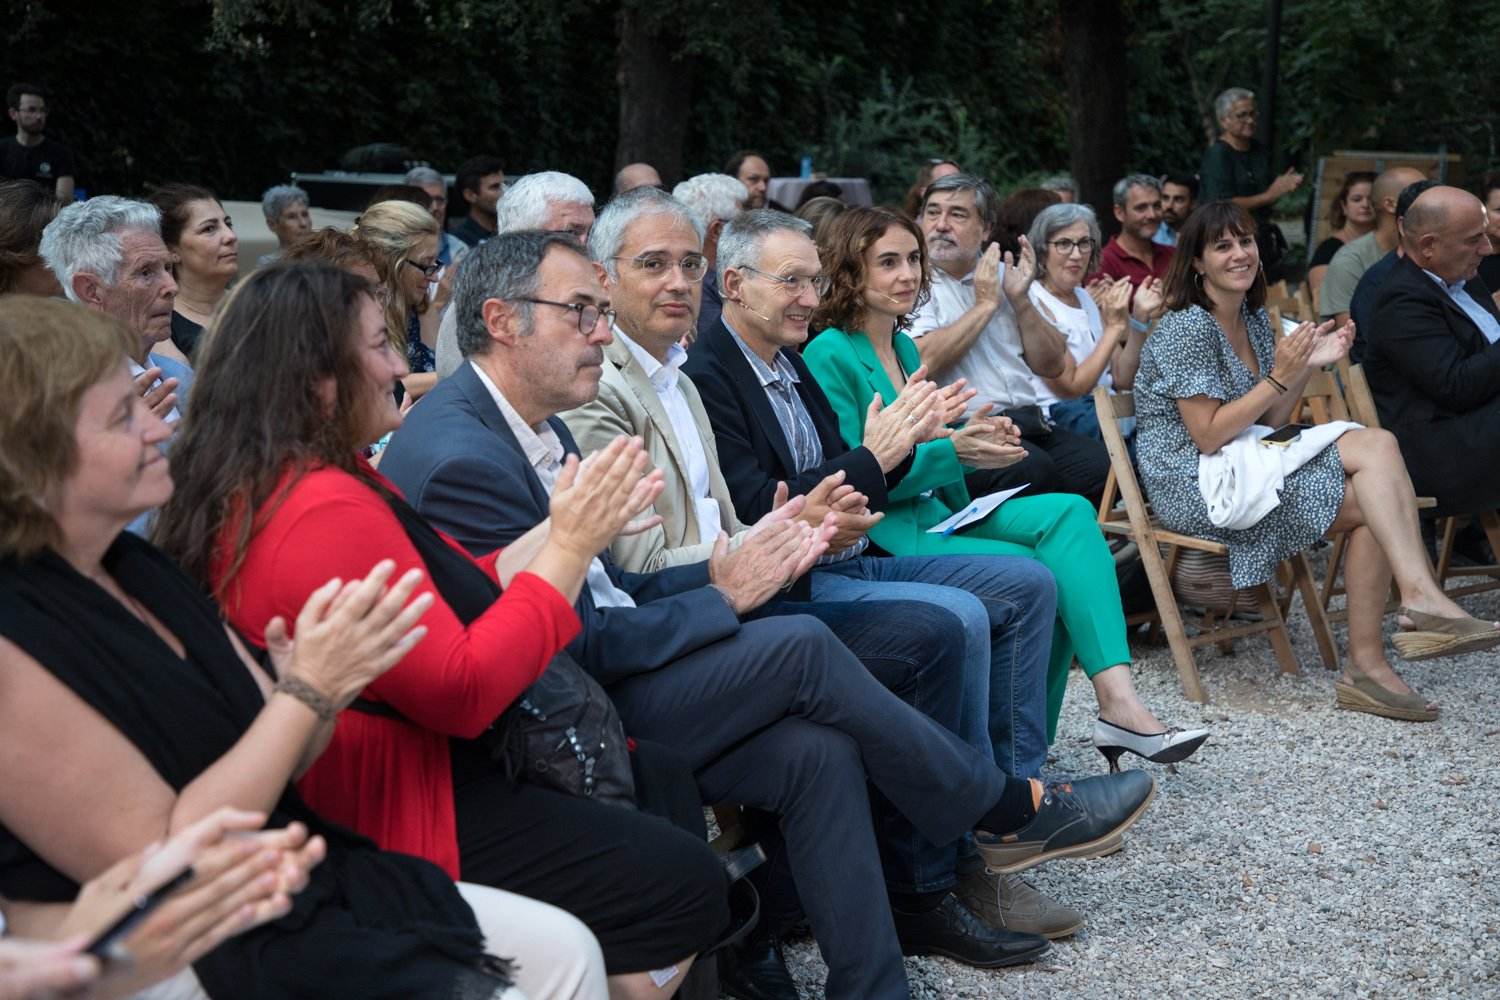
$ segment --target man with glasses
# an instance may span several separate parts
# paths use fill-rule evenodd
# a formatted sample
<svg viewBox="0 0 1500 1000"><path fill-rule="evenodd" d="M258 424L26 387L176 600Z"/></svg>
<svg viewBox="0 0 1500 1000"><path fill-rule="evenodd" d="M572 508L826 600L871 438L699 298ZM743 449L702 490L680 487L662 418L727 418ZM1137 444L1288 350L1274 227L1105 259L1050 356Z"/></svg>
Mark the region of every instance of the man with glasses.
<svg viewBox="0 0 1500 1000"><path fill-rule="evenodd" d="M1175 251L1174 247L1153 242L1163 219L1163 207L1161 183L1156 177L1144 174L1133 174L1119 180L1113 189L1114 215L1122 229L1104 245L1100 258L1099 272L1112 279L1128 279L1135 288L1149 278L1164 279ZM1094 248L1090 245L1082 251L1085 257L1091 255Z"/></svg>
<svg viewBox="0 0 1500 1000"><path fill-rule="evenodd" d="M54 193L64 206L74 201L74 155L71 149L45 134L48 113L46 89L38 84L18 83L9 87L7 96L8 114L16 126L14 142L0 141L0 179L20 179L33 180Z"/></svg>
<svg viewBox="0 0 1500 1000"><path fill-rule="evenodd" d="M1063 373L1067 354L1067 339L1033 306L1028 291L1036 273L1036 256L1027 238L1021 236L1019 256L1002 260L998 245L983 246L998 217L998 198L988 183L970 174L957 174L937 180L928 188L919 219L932 265L930 296L915 312L910 331L933 380L949 384L961 378L979 394L970 402L968 416L985 403L1012 420L1020 431L1029 457L1002 470L976 470L965 477L968 490L976 497L1029 483L1028 494L1066 492L1094 498L1102 493L1110 462L1102 442L1053 427L1040 409L1033 376L1055 378Z"/></svg>
<svg viewBox="0 0 1500 1000"><path fill-rule="evenodd" d="M1201 197L1203 201L1229 199L1250 211L1258 224L1257 241L1268 281L1281 280L1277 270L1285 248L1285 240L1274 226L1272 215L1276 202L1300 186L1304 177L1292 167L1273 177L1268 151L1256 138L1258 115L1254 93L1243 88L1229 88L1218 95L1214 104L1214 112L1222 133L1205 151L1200 170Z"/></svg>
<svg viewBox="0 0 1500 1000"><path fill-rule="evenodd" d="M797 497L762 518L733 548L721 540L707 559L649 574L625 573L605 551L593 561L576 603L582 630L568 649L605 687L630 733L672 747L693 770L706 801L750 804L777 814L806 912L829 961L829 998L906 997L900 945L883 894L881 867L865 789L867 777L933 843L956 843L969 814L970 780L1013 791L1030 785L1005 778L993 761L887 691L871 674L906 673L933 698L933 711L957 712L963 703L957 679L963 632L954 614L920 602L789 602L776 599L809 569L835 531L831 523L814 529L797 519L806 500ZM550 493L575 445L557 414L591 401L597 390L616 318L595 266L565 234L523 232L500 235L466 257L455 294L460 343L469 362L415 407L386 450L381 469L428 520L476 553L528 543L546 519ZM1089 779L1039 806L1038 820L1070 808L1078 829L1094 831L1073 853L1086 853L1124 827L1122 802L1143 809L1151 779L1131 771L1122 783ZM654 279L653 315L691 321L691 298L703 265L694 240L641 249L619 264ZM1043 937L985 929L986 965L1026 962L1046 948ZM774 962L753 996L796 997L791 978ZM983 821L975 835L979 852L994 858Z"/></svg>
<svg viewBox="0 0 1500 1000"><path fill-rule="evenodd" d="M594 197L588 186L576 177L557 171L543 171L521 177L508 187L496 213L497 234L530 230L567 233L581 243L586 242L595 219ZM463 362L463 355L458 345L456 319L450 308L440 323L435 352L435 369L440 379L451 375Z"/></svg>

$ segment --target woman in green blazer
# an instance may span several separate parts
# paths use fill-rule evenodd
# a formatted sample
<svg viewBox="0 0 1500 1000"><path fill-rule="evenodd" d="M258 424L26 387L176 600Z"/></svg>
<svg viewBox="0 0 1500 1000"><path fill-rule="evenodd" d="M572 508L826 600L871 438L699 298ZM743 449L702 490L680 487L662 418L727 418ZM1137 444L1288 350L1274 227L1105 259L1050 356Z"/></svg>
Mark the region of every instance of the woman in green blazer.
<svg viewBox="0 0 1500 1000"><path fill-rule="evenodd" d="M1208 737L1206 731L1181 732L1167 729L1140 700L1130 679L1130 654L1114 562L1089 502L1074 494L1011 498L981 522L949 535L927 530L970 504L964 483L966 466L1001 468L1025 457L1009 419L990 417L986 406L952 435L918 446L912 468L891 492L884 519L869 532L874 542L896 555L985 554L1023 555L1038 559L1056 576L1059 612L1048 672L1049 742L1053 740L1070 667L1075 654L1093 683L1100 710L1093 738L1113 766L1124 749L1161 762L1184 759ZM928 260L920 231L908 220L885 209L858 208L837 218L818 250L831 285L812 323L823 330L804 350L804 359L838 415L842 436L854 447L862 441L864 417L875 393L891 401L922 363L915 343L902 330L928 286Z"/></svg>

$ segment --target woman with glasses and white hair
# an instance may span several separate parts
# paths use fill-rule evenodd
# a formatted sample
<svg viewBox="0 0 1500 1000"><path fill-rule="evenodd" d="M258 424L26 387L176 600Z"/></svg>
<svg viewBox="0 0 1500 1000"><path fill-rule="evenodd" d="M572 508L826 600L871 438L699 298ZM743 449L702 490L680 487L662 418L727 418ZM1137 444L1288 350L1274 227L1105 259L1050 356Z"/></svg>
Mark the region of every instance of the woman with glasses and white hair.
<svg viewBox="0 0 1500 1000"><path fill-rule="evenodd" d="M1272 212L1276 202L1299 187L1304 177L1293 166L1273 177L1269 151L1256 138L1258 115L1254 92L1233 86L1220 93L1214 101L1214 115L1222 133L1205 151L1200 170L1200 203L1216 200L1230 200L1250 212L1257 225L1257 242L1261 261L1270 283L1280 280L1279 264L1286 247L1285 239L1272 221Z"/></svg>
<svg viewBox="0 0 1500 1000"><path fill-rule="evenodd" d="M392 342L406 356L410 372L401 381L406 393L416 400L436 385L435 356L439 322L451 292L451 268L445 271L437 261L440 228L428 210L411 202L390 200L371 205L356 223L352 233L367 244L380 259L388 293L385 312Z"/></svg>
<svg viewBox="0 0 1500 1000"><path fill-rule="evenodd" d="M1102 237L1095 213L1089 206L1063 202L1044 209L1033 221L1027 237L1037 254L1038 279L1029 286L1028 295L1039 312L1068 339L1068 351L1062 373L1052 378L1034 377L1038 401L1053 423L1072 433L1102 438L1090 394L1096 384L1112 390L1131 388L1151 319L1161 304L1161 281L1153 278L1143 281L1132 302L1130 279L1103 278L1090 289L1083 288L1084 276L1097 270Z"/></svg>

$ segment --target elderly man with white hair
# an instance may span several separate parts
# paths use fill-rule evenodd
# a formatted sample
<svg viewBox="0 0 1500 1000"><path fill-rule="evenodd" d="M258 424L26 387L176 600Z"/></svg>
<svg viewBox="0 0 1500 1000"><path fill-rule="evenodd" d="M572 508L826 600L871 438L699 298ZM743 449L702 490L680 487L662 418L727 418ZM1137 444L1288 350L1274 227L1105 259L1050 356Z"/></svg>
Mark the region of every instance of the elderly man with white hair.
<svg viewBox="0 0 1500 1000"><path fill-rule="evenodd" d="M441 266L446 267L458 261L469 248L465 242L446 230L446 214L448 199L448 187L444 176L431 166L418 166L409 170L402 179L405 184L421 188L430 197L429 210L441 228L436 261Z"/></svg>
<svg viewBox="0 0 1500 1000"><path fill-rule="evenodd" d="M160 235L160 210L148 203L109 195L67 205L43 231L39 252L56 277L68 299L114 317L137 335L139 347L129 356L133 375L140 376L151 368L160 369L161 382L153 384L152 402L185 401L192 377L191 369L172 358L151 353L154 346L168 339L177 286L170 269L173 260ZM176 406L164 406L166 420L177 420Z"/></svg>
<svg viewBox="0 0 1500 1000"><path fill-rule="evenodd" d="M136 347L127 358L138 389L156 414L173 425L180 419L179 400L185 406L192 380L192 370L174 359L152 353L152 347L170 338L171 319L178 286L171 272L172 257L160 235L160 211L149 203L109 195L67 205L43 231L39 252L70 300L113 317L137 335ZM151 513L129 524L128 529L142 535L149 529Z"/></svg>
<svg viewBox="0 0 1500 1000"><path fill-rule="evenodd" d="M697 175L680 183L673 189L672 196L688 207L704 228L703 253L707 260L707 269L703 280L700 307L694 334L710 329L718 322L722 311L722 297L717 283L716 266L719 237L725 225L740 212L749 196L747 187L736 178L726 174L708 173Z"/></svg>
<svg viewBox="0 0 1500 1000"><path fill-rule="evenodd" d="M310 232L312 227L309 206L309 197L303 189L293 185L277 185L267 189L263 194L261 205L266 224L278 240L278 250L262 255L257 259L257 266L265 266L277 260L296 240Z"/></svg>
<svg viewBox="0 0 1500 1000"><path fill-rule="evenodd" d="M496 234L532 230L570 233L581 243L586 243L595 219L594 197L587 185L572 175L556 171L545 171L524 176L509 186L496 211L497 227ZM435 369L440 379L449 376L463 364L463 357L458 345L456 323L453 313L450 309L441 320L436 347Z"/></svg>

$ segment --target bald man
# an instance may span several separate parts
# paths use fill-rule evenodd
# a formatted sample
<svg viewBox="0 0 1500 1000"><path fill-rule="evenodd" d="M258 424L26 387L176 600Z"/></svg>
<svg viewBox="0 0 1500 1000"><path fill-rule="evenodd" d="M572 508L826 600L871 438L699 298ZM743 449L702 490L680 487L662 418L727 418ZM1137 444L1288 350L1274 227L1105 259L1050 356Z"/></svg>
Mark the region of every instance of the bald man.
<svg viewBox="0 0 1500 1000"><path fill-rule="evenodd" d="M642 162L627 164L615 175L613 192L616 196L641 187L652 187L663 188L662 180L658 172L652 165Z"/></svg>
<svg viewBox="0 0 1500 1000"><path fill-rule="evenodd" d="M1368 268L1392 250L1397 245L1397 200L1406 186L1426 179L1421 171L1408 167L1396 167L1381 173L1376 179L1372 188L1372 199L1376 208L1376 227L1372 232L1352 241L1339 249L1330 263L1319 293L1319 310L1324 319L1336 318L1340 326L1348 319L1351 301L1360 279Z"/></svg>
<svg viewBox="0 0 1500 1000"><path fill-rule="evenodd" d="M1455 187L1435 186L1421 193L1408 208L1400 226L1402 254L1380 288L1367 334L1364 365L1384 426L1396 434L1417 494L1435 496L1439 515L1476 513L1500 507L1500 326L1500 314L1488 290L1476 276L1480 262L1491 252L1484 206L1474 195Z"/></svg>

